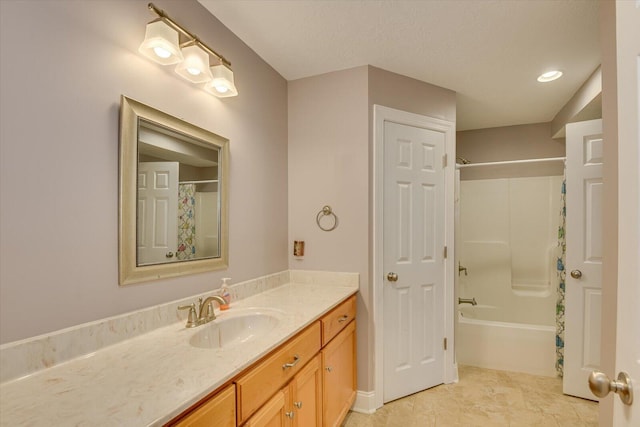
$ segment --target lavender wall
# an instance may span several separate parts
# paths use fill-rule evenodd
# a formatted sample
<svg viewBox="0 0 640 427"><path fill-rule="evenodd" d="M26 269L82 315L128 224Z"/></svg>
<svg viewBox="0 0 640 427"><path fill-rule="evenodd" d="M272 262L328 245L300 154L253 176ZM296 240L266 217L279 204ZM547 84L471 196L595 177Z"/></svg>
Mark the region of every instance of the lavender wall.
<svg viewBox="0 0 640 427"><path fill-rule="evenodd" d="M144 36L145 24L155 17L147 9L147 1L49 1L0 1L0 87L1 96L0 124L0 342L4 343L196 294L217 288L223 275L236 282L287 269L287 82L198 3L194 0L157 0L156 5L232 61L240 97L220 100L182 80L170 67L163 68L138 54L137 49ZM121 93L230 139L230 266L227 271L207 273L123 287L118 286L118 112Z"/></svg>
<svg viewBox="0 0 640 427"><path fill-rule="evenodd" d="M373 266L372 194L373 188L373 105L378 104L414 113L455 121L455 92L370 66L361 67L335 72L289 82L289 242L290 252L294 240L305 240L305 257L301 260L290 255L290 267L303 269L358 272L360 276L360 292L358 296L358 389L366 392L373 389L374 363L373 296L371 278ZM321 231L316 224L316 216L324 204L330 204L340 219L338 228L330 232Z"/></svg>

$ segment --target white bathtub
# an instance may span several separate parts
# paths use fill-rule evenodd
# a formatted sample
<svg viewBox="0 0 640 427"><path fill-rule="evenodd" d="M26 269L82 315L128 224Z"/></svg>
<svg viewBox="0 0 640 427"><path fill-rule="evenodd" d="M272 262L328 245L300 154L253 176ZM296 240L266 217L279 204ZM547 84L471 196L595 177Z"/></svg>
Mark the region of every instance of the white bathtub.
<svg viewBox="0 0 640 427"><path fill-rule="evenodd" d="M493 369L527 373L552 377L556 375L555 368L555 326L514 323L484 319L501 319L501 311L499 307L485 305L460 305L459 310L458 321L456 327L456 356L458 364L474 366Z"/></svg>

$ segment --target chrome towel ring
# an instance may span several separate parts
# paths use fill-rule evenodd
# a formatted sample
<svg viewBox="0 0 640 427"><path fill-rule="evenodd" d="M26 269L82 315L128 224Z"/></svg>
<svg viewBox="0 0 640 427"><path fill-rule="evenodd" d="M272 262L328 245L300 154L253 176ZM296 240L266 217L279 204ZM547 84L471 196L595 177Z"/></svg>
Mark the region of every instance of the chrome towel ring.
<svg viewBox="0 0 640 427"><path fill-rule="evenodd" d="M320 212L319 211L316 217L316 221L319 228L324 231L331 231L335 229L338 225L338 218L334 212L333 212L331 206L325 205ZM323 216L333 216L333 225L330 227L323 227L320 221Z"/></svg>

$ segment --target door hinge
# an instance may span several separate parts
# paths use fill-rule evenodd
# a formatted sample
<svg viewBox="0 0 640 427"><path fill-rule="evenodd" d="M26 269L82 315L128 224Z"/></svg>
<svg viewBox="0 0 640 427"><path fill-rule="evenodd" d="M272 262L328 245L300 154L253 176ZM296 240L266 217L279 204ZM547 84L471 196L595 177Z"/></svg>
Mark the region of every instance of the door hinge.
<svg viewBox="0 0 640 427"><path fill-rule="evenodd" d="M444 248L443 255L444 253L444 258L447 259L448 254L448 250L446 245Z"/></svg>
<svg viewBox="0 0 640 427"><path fill-rule="evenodd" d="M447 339L445 336L443 343L444 350L447 350Z"/></svg>
<svg viewBox="0 0 640 427"><path fill-rule="evenodd" d="M446 154L444 154L442 160L443 164L443 168L447 167L448 163L448 155Z"/></svg>

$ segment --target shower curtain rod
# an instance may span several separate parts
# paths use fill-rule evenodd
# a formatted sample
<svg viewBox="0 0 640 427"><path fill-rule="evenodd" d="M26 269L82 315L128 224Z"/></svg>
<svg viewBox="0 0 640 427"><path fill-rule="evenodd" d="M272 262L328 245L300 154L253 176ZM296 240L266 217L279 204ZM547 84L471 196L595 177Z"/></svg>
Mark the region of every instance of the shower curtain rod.
<svg viewBox="0 0 640 427"><path fill-rule="evenodd" d="M218 183L218 180L192 180L190 181L179 181L179 184L197 184L214 183Z"/></svg>
<svg viewBox="0 0 640 427"><path fill-rule="evenodd" d="M512 165L530 163L552 162L559 161L565 161L567 157L556 157L552 158L527 159L521 160L502 161L494 162L476 163L460 164L456 164L456 168L465 168L472 167L489 166Z"/></svg>

